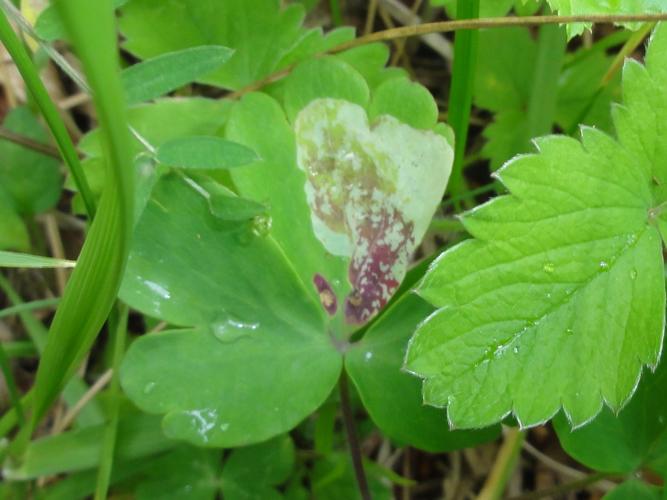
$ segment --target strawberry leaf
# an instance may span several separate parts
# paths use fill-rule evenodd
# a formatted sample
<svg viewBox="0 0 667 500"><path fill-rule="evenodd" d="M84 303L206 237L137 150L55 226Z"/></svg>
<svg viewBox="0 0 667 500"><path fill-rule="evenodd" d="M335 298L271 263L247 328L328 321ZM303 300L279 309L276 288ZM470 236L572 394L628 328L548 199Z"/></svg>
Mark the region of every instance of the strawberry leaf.
<svg viewBox="0 0 667 500"><path fill-rule="evenodd" d="M406 356L406 368L426 379L423 390L426 403L447 407L450 424L455 427L478 427L496 422L512 412L524 427L547 421L562 407L572 426L580 426L598 414L605 402L614 411L626 403L635 390L643 365L655 366L658 361L664 325L665 299L662 246L658 229L667 178L667 120L667 26L661 25L656 31L646 57L646 67L629 61L624 71L625 107L617 107L614 114L618 140L594 129L582 128L582 142L564 137L548 137L537 140L538 154L517 157L498 173L511 195L499 197L465 216L464 225L475 238L452 248L436 261L418 288L419 294L440 309L418 328Z"/></svg>

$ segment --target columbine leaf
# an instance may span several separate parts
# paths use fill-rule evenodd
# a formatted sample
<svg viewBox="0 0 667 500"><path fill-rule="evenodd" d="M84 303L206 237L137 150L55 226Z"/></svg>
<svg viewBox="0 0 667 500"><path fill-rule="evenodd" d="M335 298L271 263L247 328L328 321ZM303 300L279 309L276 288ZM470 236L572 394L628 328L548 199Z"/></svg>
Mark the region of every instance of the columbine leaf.
<svg viewBox="0 0 667 500"><path fill-rule="evenodd" d="M453 154L451 147L443 137L431 131L419 131L388 115L381 115L371 125L363 108L347 101L326 98L313 101L299 113L295 125L297 140L297 164L307 174L306 192L311 211L314 232L330 253L338 256L349 257L351 261L348 276L353 289L345 299L345 316L348 323L363 324L371 318L385 305L404 277L411 254L421 240L442 197L449 176Z"/></svg>
<svg viewBox="0 0 667 500"><path fill-rule="evenodd" d="M290 429L322 403L338 379L342 360L325 333L324 321L318 305L308 294L270 235L259 234L252 223L225 222L211 214L205 198L174 173L159 181L137 227L121 295L129 304L143 312L177 325L188 325L196 328L145 336L133 343L126 356L121 375L123 388L130 398L145 412L164 414L163 427L168 436L204 446L237 446L261 441ZM261 402L263 410L257 412L257 402Z"/></svg>
<svg viewBox="0 0 667 500"><path fill-rule="evenodd" d="M656 223L667 179L667 147L664 112L667 108L667 27L658 27L648 52L646 69L637 63L628 63L624 73L625 108L618 108L615 117L618 141L594 129L582 128L582 142L563 137L548 137L536 141L540 153L516 158L500 171L499 177L512 194L496 199L465 216L464 224L474 238L443 254L427 274L418 292L440 309L421 326L413 338L405 361L408 369L425 378L424 401L439 406L447 405L452 426L473 427L494 423L513 411L522 425L534 425L551 418L562 406L572 425L579 426L598 414L604 402L615 411L625 404L633 392L643 365L656 365L664 326L665 292L661 242Z"/></svg>
<svg viewBox="0 0 667 500"><path fill-rule="evenodd" d="M258 158L255 152L249 148L237 143L214 136L191 136L174 139L165 143L158 148L156 157L159 162L169 166L190 169L227 169L241 166L256 162Z"/></svg>
<svg viewBox="0 0 667 500"><path fill-rule="evenodd" d="M129 105L153 99L168 93L211 73L226 63L233 54L233 50L223 46L208 46L204 45L163 54L131 66L125 69L121 75Z"/></svg>

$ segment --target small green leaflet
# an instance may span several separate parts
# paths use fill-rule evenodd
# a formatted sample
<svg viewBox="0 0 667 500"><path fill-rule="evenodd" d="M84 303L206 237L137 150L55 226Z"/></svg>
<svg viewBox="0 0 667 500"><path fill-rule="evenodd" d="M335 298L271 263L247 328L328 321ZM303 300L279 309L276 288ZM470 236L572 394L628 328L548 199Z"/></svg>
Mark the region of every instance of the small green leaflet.
<svg viewBox="0 0 667 500"><path fill-rule="evenodd" d="M226 63L233 54L233 50L223 46L205 45L166 53L131 66L124 70L121 75L129 106L161 96L211 73Z"/></svg>
<svg viewBox="0 0 667 500"><path fill-rule="evenodd" d="M592 128L582 128L582 141L554 136L536 140L539 153L516 157L497 175L510 192L470 212L462 220L473 238L440 255L418 288L418 293L439 309L420 326L410 342L405 368L425 379L423 392L426 403L447 407L451 426L469 428L492 424L512 412L524 427L547 421L562 407L572 426L580 426L598 414L605 403L614 411L622 407L634 393L643 365L657 365L664 328L665 292L662 247L658 225L664 225L663 204L667 197L667 25L657 27L647 52L646 66L628 60L623 74L624 106L613 109L618 140Z"/></svg>
<svg viewBox="0 0 667 500"><path fill-rule="evenodd" d="M371 125L362 106L338 99L315 99L298 114L295 126L297 141L297 164L307 174L306 193L311 212L314 233L332 255L350 257L349 279L353 288L345 301L345 316L348 323L363 324L373 317L387 302L404 277L412 253L423 237L430 221L443 195L451 169L453 155L452 148L442 136L432 131L417 130L388 115L379 116Z"/></svg>
<svg viewBox="0 0 667 500"><path fill-rule="evenodd" d="M258 161L258 157L252 149L237 143L216 136L192 136L174 139L165 143L158 148L156 157L159 162L165 165L179 168L196 169L226 169L246 165Z"/></svg>

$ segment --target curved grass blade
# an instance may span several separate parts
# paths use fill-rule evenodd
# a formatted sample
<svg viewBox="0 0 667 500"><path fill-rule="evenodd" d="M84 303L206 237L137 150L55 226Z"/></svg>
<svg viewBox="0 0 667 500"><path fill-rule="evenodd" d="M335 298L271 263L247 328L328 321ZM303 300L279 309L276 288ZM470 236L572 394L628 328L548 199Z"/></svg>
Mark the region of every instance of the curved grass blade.
<svg viewBox="0 0 667 500"><path fill-rule="evenodd" d="M76 50L83 64L93 95L107 156L106 186L101 198L98 214L91 228L52 324L36 377L32 420L29 429L34 429L58 395L91 345L109 313L116 297L128 253L133 217L133 180L130 140L125 115L125 105L119 73L113 11L110 0L95 3L84 0L63 0L56 4Z"/></svg>

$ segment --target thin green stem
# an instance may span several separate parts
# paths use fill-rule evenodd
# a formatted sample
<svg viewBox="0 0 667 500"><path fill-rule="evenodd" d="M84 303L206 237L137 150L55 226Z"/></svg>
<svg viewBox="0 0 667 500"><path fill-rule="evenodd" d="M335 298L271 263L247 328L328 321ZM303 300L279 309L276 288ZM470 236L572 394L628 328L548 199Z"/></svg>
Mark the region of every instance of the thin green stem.
<svg viewBox="0 0 667 500"><path fill-rule="evenodd" d="M470 116L479 35L478 31L461 31L456 34L454 45L454 58L448 108L448 116L455 135L455 148L454 161L449 182L449 192L456 197L466 190L466 185L463 173L463 167L466 148ZM457 0L457 14L460 19L473 19L478 17L479 11L479 0Z"/></svg>
<svg viewBox="0 0 667 500"><path fill-rule="evenodd" d="M667 20L667 12L658 14L616 15L527 16L521 17L514 16L437 22L406 26L379 31L363 36L339 45L320 55L338 53L356 47L376 42L426 35L432 33L442 33L466 30L492 29L516 26L527 27L555 24L590 23L604 24L634 22L654 22ZM248 93L260 89L269 84L279 80L290 74L295 66L291 66L269 75L243 88L226 95L227 99L237 99Z"/></svg>
<svg viewBox="0 0 667 500"><path fill-rule="evenodd" d="M49 156L59 159L61 158L61 156L58 149L50 145L39 142L31 138L11 131L4 128L0 127L0 138L43 154Z"/></svg>
<svg viewBox="0 0 667 500"><path fill-rule="evenodd" d="M0 310L0 318L2 318L14 315L19 315L23 313L41 309L52 309L60 303L61 298L52 298L50 299L43 299L22 303Z"/></svg>
<svg viewBox="0 0 667 500"><path fill-rule="evenodd" d="M363 500L371 500L371 495L363 466L363 461L361 449L356 430L350 399L347 375L343 369L339 381L339 389L343 419L345 428L345 432L352 461L354 471L360 495Z"/></svg>
<svg viewBox="0 0 667 500"><path fill-rule="evenodd" d="M56 106L51 99L27 51L9 23L4 11L0 10L0 39L11 56L23 78L30 93L41 111L58 146L59 150L67 165L84 202L88 215L93 219L96 208L93 195L81 166L77 152Z"/></svg>
<svg viewBox="0 0 667 500"><path fill-rule="evenodd" d="M30 358L38 356L38 352L36 348L32 342L28 341L11 341L3 343L3 347L8 358Z"/></svg>
<svg viewBox="0 0 667 500"><path fill-rule="evenodd" d="M520 451L525 438L525 433L517 428L510 428L506 430L504 440L482 490L477 497L478 500L497 500L501 498L504 490L515 468Z"/></svg>
<svg viewBox="0 0 667 500"><path fill-rule="evenodd" d="M9 396L12 406L16 413L18 422L22 426L25 422L25 416L21 401L20 395L14 378L12 372L9 357L5 351L3 343L0 343L0 368L2 371L5 378L5 382L7 386Z"/></svg>
<svg viewBox="0 0 667 500"><path fill-rule="evenodd" d="M333 23L337 27L342 25L343 23L342 13L340 4L340 0L329 0L330 11Z"/></svg>
<svg viewBox="0 0 667 500"><path fill-rule="evenodd" d="M124 353L127 331L128 306L119 303L111 317L110 325L111 333L111 342L113 346L113 360L112 364L113 374L109 389L110 405L110 414L104 438L98 473L95 500L106 500L112 471L116 444L121 396L120 382L119 378L120 366Z"/></svg>

